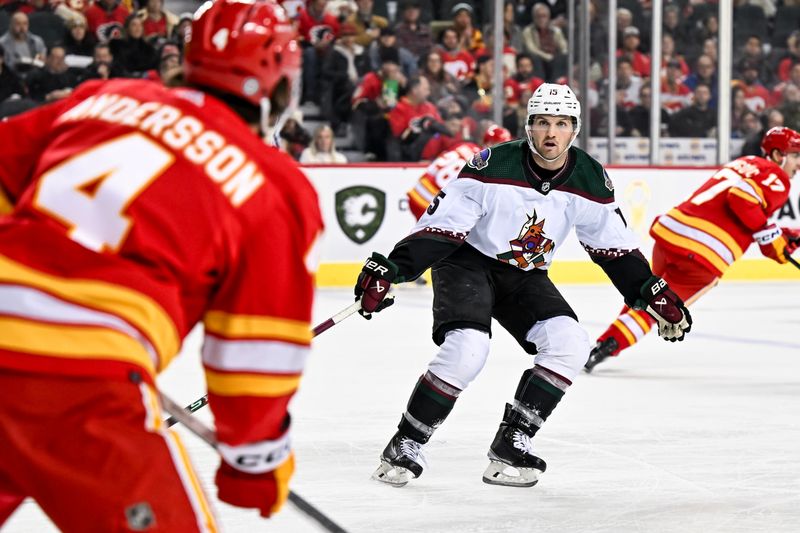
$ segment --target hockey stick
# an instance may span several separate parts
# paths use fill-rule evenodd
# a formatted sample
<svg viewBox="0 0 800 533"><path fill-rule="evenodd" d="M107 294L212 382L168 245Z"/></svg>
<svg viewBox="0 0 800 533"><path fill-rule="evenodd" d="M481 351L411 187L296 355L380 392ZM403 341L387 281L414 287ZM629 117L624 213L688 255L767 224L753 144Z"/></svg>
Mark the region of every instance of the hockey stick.
<svg viewBox="0 0 800 533"><path fill-rule="evenodd" d="M164 410L193 433L213 448L217 448L217 443L214 431L203 423L162 393L159 393ZM337 524L322 512L292 490L289 491L288 499L297 509L312 519L326 531L332 533L347 533L347 531Z"/></svg>
<svg viewBox="0 0 800 533"><path fill-rule="evenodd" d="M311 337L315 337L356 312L361 308L361 303L359 299L349 306L313 328ZM183 408L188 413L193 413L205 406L208 402L208 397L205 395ZM169 428L180 421L173 415L164 421Z"/></svg>
<svg viewBox="0 0 800 533"><path fill-rule="evenodd" d="M792 264L799 269L800 269L800 261L797 260L793 258L791 254L786 250L784 250L784 257Z"/></svg>

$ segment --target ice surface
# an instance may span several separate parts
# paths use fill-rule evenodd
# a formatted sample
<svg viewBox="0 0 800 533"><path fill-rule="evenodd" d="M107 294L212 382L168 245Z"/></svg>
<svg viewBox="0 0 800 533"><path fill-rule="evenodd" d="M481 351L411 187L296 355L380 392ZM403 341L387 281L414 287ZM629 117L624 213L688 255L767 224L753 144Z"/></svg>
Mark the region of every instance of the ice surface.
<svg viewBox="0 0 800 533"><path fill-rule="evenodd" d="M581 374L533 443L549 467L536 487L523 489L492 486L481 483L488 448L501 417L504 403L512 398L519 376L532 360L496 325L489 360L481 375L459 398L453 413L427 446L429 470L400 490L370 480L381 451L395 429L412 388L436 349L430 340L430 288L398 289L396 305L367 322L355 315L319 336L293 407L298 465L292 488L351 532L790 532L800 531L800 283L723 284L692 306L695 328L684 343L667 343L652 335L617 359L606 360L591 375ZM615 317L622 301L611 286L568 286L561 288L593 338ZM320 531L290 504L274 520L264 521L251 512L215 503L224 532L280 531L285 532ZM198 360L199 336L194 333L187 342L184 355L159 380L162 389L184 405L204 394ZM27 501L2 530L10 533L55 531L35 504ZM208 493L214 496L213 475L218 459L202 442L181 430ZM319 322L350 304L350 290L322 290L314 313ZM210 422L207 407L198 416Z"/></svg>

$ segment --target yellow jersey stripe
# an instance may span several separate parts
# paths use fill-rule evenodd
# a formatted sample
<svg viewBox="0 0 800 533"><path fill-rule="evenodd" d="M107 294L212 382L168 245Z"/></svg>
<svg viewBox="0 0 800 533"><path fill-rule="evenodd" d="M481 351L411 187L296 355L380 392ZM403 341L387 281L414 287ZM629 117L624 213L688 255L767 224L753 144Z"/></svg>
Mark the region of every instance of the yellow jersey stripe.
<svg viewBox="0 0 800 533"><path fill-rule="evenodd" d="M742 255L743 251L735 240L725 231L716 225L706 220L687 215L676 209L671 209L667 215L685 224L710 234L723 243L737 258Z"/></svg>
<svg viewBox="0 0 800 533"><path fill-rule="evenodd" d="M408 192L408 195L413 202L417 205L423 208L429 206L430 202L425 200L416 190L412 190Z"/></svg>
<svg viewBox="0 0 800 533"><path fill-rule="evenodd" d="M144 347L130 336L108 328L93 326L75 326L37 322L21 318L0 315L0 348L23 353L63 358L120 361L136 364L147 370L151 375L155 375L154 363Z"/></svg>
<svg viewBox="0 0 800 533"><path fill-rule="evenodd" d="M225 337L242 339L251 338L281 340L304 344L311 344L312 332L308 322L276 317L231 314L220 311L210 311L205 315L204 324L208 333L220 335Z"/></svg>
<svg viewBox="0 0 800 533"><path fill-rule="evenodd" d="M14 206L6 194L0 186L0 215L10 214L13 210Z"/></svg>
<svg viewBox="0 0 800 533"><path fill-rule="evenodd" d="M758 199L754 198L752 195L745 192L739 189L731 188L729 193L740 198L753 204L761 205Z"/></svg>
<svg viewBox="0 0 800 533"><path fill-rule="evenodd" d="M299 386L300 376L296 375L279 376L273 375L261 375L234 373L219 373L206 369L205 374L207 385L209 392L220 396L243 396L276 397L286 396L295 392Z"/></svg>
<svg viewBox="0 0 800 533"><path fill-rule="evenodd" d="M173 461L177 469L188 498L195 512L198 522L198 529L202 532L218 532L216 522L205 494L197 477L186 450L178 434L171 430L167 430L165 435Z"/></svg>
<svg viewBox="0 0 800 533"><path fill-rule="evenodd" d="M79 279L68 279L43 273L0 255L0 281L26 285L54 295L69 302L116 315L134 326L150 339L160 358L163 369L179 351L180 339L173 320L156 301L137 291L111 283L97 280Z"/></svg>
<svg viewBox="0 0 800 533"><path fill-rule="evenodd" d="M637 311L632 309L628 311L628 315L632 317L639 325L641 327L645 334L649 332L652 326L641 316L641 313L645 313L645 311Z"/></svg>
<svg viewBox="0 0 800 533"><path fill-rule="evenodd" d="M437 195L441 190L432 182L426 178L419 179L419 183L433 195Z"/></svg>
<svg viewBox="0 0 800 533"><path fill-rule="evenodd" d="M745 178L743 181L751 186L754 192L757 194L762 206L766 207L767 203L765 198L764 193L760 185L750 178ZM735 192L736 188L731 188Z"/></svg>
<svg viewBox="0 0 800 533"><path fill-rule="evenodd" d="M700 242L681 236L658 223L652 227L652 232L661 238L670 243L693 251L704 258L722 273L730 266L722 258L711 249Z"/></svg>

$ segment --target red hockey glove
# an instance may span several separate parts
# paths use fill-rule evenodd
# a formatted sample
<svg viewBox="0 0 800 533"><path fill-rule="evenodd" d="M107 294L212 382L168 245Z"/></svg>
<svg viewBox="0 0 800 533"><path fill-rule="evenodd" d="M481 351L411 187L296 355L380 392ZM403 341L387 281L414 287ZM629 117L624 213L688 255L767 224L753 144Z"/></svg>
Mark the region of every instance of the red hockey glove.
<svg viewBox="0 0 800 533"><path fill-rule="evenodd" d="M784 253L787 248L787 240L779 226L775 223L771 223L761 230L753 234L754 241L758 244L763 255L781 264L788 263Z"/></svg>
<svg viewBox="0 0 800 533"><path fill-rule="evenodd" d="M661 337L672 342L682 341L686 333L691 330L692 320L688 310L681 299L670 289L664 280L656 276L652 276L645 283L640 290L643 300L639 300L635 307L646 310L658 323L658 332Z"/></svg>
<svg viewBox="0 0 800 533"><path fill-rule="evenodd" d="M289 446L288 432L282 437L273 441L263 441L249 445L229 446L219 443L218 448L223 460L217 471L215 481L218 488L218 499L229 504L239 507L258 509L262 517L269 517L280 510L288 497L289 491L288 483L294 471L294 455Z"/></svg>
<svg viewBox="0 0 800 533"><path fill-rule="evenodd" d="M787 241L787 244L785 250L789 255L793 255L800 247L800 228L789 228L783 227L782 230L783 234Z"/></svg>
<svg viewBox="0 0 800 533"><path fill-rule="evenodd" d="M361 298L361 309L359 313L367 319L371 319L371 313L378 312L394 304L394 297L389 295L389 289L398 272L398 267L392 262L377 252L373 252L371 257L367 259L357 280L354 290L356 299Z"/></svg>

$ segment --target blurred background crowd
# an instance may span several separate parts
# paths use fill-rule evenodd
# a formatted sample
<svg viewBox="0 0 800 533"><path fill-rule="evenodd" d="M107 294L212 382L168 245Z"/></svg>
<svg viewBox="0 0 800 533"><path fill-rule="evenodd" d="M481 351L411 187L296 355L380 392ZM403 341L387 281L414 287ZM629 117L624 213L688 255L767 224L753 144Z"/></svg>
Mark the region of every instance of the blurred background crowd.
<svg viewBox="0 0 800 533"><path fill-rule="evenodd" d="M303 163L428 160L465 139L479 139L491 123L493 98L503 99L503 126L522 137L527 99L542 82L566 83L569 50L566 0L505 0L503 14L502 87L494 87L492 0L283 0L284 7L297 26L303 49L302 89L297 96L300 105L280 133L283 148ZM651 61L660 61L661 136L668 137L713 137L716 133L717 72L721 69L731 69L732 137L743 139L741 154L758 154L762 132L779 124L800 130L800 0L734 0L733 64L719 65L717 1L707 0L664 0L660 59L650 55L652 5L649 0L617 0L617 83L612 89L607 82L608 7L606 2L590 0L591 37L589 94L580 99L591 111L591 136L607 136L609 91L614 89L617 137L648 137L651 112ZM185 33L199 1L185 0L0 0L0 117L13 115L36 105L66 97L82 81L93 78L136 77L163 80L180 67Z"/></svg>

